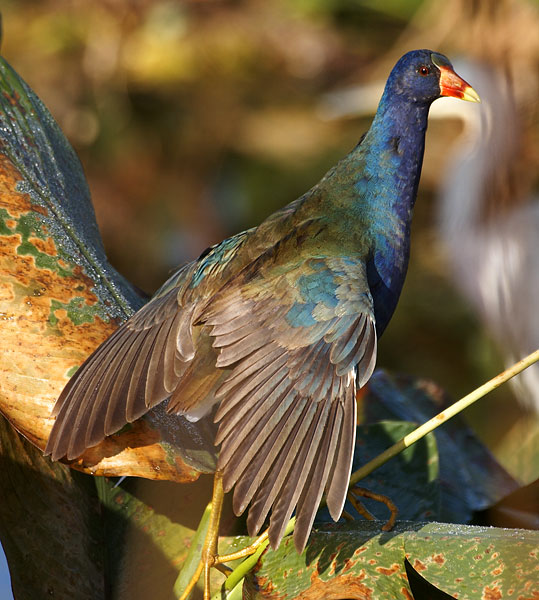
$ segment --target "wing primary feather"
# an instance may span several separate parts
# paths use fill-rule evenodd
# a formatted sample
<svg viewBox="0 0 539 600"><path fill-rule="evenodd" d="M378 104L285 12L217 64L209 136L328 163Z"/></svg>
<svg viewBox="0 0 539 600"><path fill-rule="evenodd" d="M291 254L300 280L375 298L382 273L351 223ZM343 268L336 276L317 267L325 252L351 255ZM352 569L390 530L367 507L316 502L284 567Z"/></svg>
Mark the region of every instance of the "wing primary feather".
<svg viewBox="0 0 539 600"><path fill-rule="evenodd" d="M334 343L339 341L343 333L349 330L357 319L357 314L350 314L341 316L334 321L334 325L329 332L325 334L324 339L327 343Z"/></svg>
<svg viewBox="0 0 539 600"><path fill-rule="evenodd" d="M73 430L69 424L76 418L80 408L79 404L86 401L84 396L77 402L70 402L67 400L77 393L77 388L80 381L86 379L86 371L82 372L79 370L70 380L62 392L57 402L58 409L55 412L56 416L56 420L49 437L45 450L45 454L51 454L52 460L57 460L67 455L67 449L71 441Z"/></svg>
<svg viewBox="0 0 539 600"><path fill-rule="evenodd" d="M297 550L300 554L304 549L312 527L334 459L337 448L343 417L343 412L342 402L334 401L332 405L332 410L324 434L324 438L320 446L315 460L316 468L312 469L308 480L305 485L298 501L296 513L297 517L294 533L294 542Z"/></svg>
<svg viewBox="0 0 539 600"><path fill-rule="evenodd" d="M329 402L335 399L330 393L330 391L333 387L334 381L336 379L336 375L334 366L328 361L325 366L326 370L324 374L321 378L318 388L314 391L313 396L318 401L325 401Z"/></svg>
<svg viewBox="0 0 539 600"><path fill-rule="evenodd" d="M226 468L227 490L233 485L248 468L252 475L243 477L243 484L239 485L237 497L242 499L242 504L249 501L286 439L287 431L291 429L293 422L286 419L296 395L290 382L282 394L276 395L275 399L265 415L258 421L253 429L245 434L242 430L238 434L238 439L233 439L227 444L222 452L222 461ZM262 466L262 462L266 462L267 470ZM262 412L265 407L260 406L258 410ZM240 509L238 504L237 509L243 512L244 507Z"/></svg>
<svg viewBox="0 0 539 600"><path fill-rule="evenodd" d="M94 398L94 405L91 411L87 413L86 426L84 429L84 448L92 447L101 441L105 436L105 426L109 410L118 410L119 413L123 412L123 424L129 422L125 410L125 399L122 395L116 396L112 395L108 396L99 391L105 391L101 385ZM138 348L147 334L148 329L144 329L134 332L124 330L122 334L128 339L124 342L130 345L128 352L131 352L132 347ZM98 370L105 371L110 367L110 361L102 361L101 358L98 365ZM77 431L78 427L75 425L73 430ZM125 363L120 363L120 370ZM116 345L112 349L119 350Z"/></svg>
<svg viewBox="0 0 539 600"><path fill-rule="evenodd" d="M323 365L325 360L329 356L330 348L331 347L321 340L318 345L320 346L317 355L313 357L312 362L306 366L305 374L297 379L296 383L296 387L303 395L308 396L313 392L311 388L317 385L320 374L319 370L321 365Z"/></svg>
<svg viewBox="0 0 539 600"><path fill-rule="evenodd" d="M362 340L365 332L367 318L366 315L361 315L359 319L352 325L345 339L341 339L333 343L331 352L330 359L333 364L337 364L341 363L352 354L358 343L358 340Z"/></svg>
<svg viewBox="0 0 539 600"><path fill-rule="evenodd" d="M77 385L72 391L70 402L77 413L74 420L69 424L70 440L67 449L67 459L78 457L88 446L88 438L95 422L101 415L101 428L103 428L104 415L107 409L107 399L100 393L107 378L107 368L110 364L109 356L113 356L118 343L122 341L123 334L116 337L115 343L108 346L105 352L101 352L91 361ZM104 436L103 430L101 440Z"/></svg>
<svg viewBox="0 0 539 600"><path fill-rule="evenodd" d="M264 399L266 395L271 393L287 374L285 366L281 366L279 370L268 377L266 381L260 382L258 386L244 394L242 389L239 389L237 393L233 396L229 396L226 400L226 412L223 411L219 416L223 427L223 431L217 439L221 440L232 425L232 423L237 421L244 413L248 409ZM213 420L217 422L217 417Z"/></svg>
<svg viewBox="0 0 539 600"><path fill-rule="evenodd" d="M170 328L171 324L170 321L163 321L160 325L157 333L155 336L151 351L149 351L149 359L147 370L147 376L145 388L145 404L149 408L169 396L163 384L164 378L164 364L167 340L171 333Z"/></svg>
<svg viewBox="0 0 539 600"><path fill-rule="evenodd" d="M100 362L99 357L107 354L111 347L117 343L118 336L122 334L122 327L120 327L96 349L97 350L84 361L76 372L70 379L64 387L52 411L52 416L58 415L67 398L70 398L71 390L75 387L79 386L81 380L89 377L88 368L94 365L98 365Z"/></svg>
<svg viewBox="0 0 539 600"><path fill-rule="evenodd" d="M373 322L371 325L371 330L368 343L363 357L357 366L357 372L356 377L360 388L364 386L370 378L374 370L376 364L377 350L377 338Z"/></svg>
<svg viewBox="0 0 539 600"><path fill-rule="evenodd" d="M257 391L255 390L262 390L264 393L264 388L268 382L279 373L287 371L285 367L286 360L286 356L284 353L272 361L266 364L254 374L242 381L239 381L233 389L221 403L225 405L221 414L226 414L239 403Z"/></svg>
<svg viewBox="0 0 539 600"><path fill-rule="evenodd" d="M106 413L104 419L101 419L101 426L105 435L110 435L114 433L124 426L126 422L125 406L122 402L123 398L116 396L113 391L118 377L118 373L121 369L125 354L124 350L126 346L132 343L131 336L125 335L120 347L116 348L115 355L108 364L107 369L107 376L102 382L99 388L96 399L96 403L106 403ZM89 434L88 439L94 439L95 435ZM94 424L98 420L94 418Z"/></svg>
<svg viewBox="0 0 539 600"><path fill-rule="evenodd" d="M181 372L181 370L177 368L177 363L185 362L180 360L180 354L177 349L177 338L180 320L181 320L182 316L179 311L174 316L170 325L170 332L165 344L163 359L163 385L169 394L173 392L178 381L178 377Z"/></svg>
<svg viewBox="0 0 539 600"><path fill-rule="evenodd" d="M332 345L330 358L332 363L336 364L342 361L349 353L354 346L359 335L359 329L361 324L363 324L363 319L364 315L360 315L359 319L355 320L352 324Z"/></svg>
<svg viewBox="0 0 539 600"><path fill-rule="evenodd" d="M130 376L130 380L126 400L126 415L128 422L132 422L147 411L147 404L146 391L150 361L156 342L156 335L148 335L148 330L145 330L146 335L139 341L137 353Z"/></svg>
<svg viewBox="0 0 539 600"><path fill-rule="evenodd" d="M171 317L178 309L177 294L177 290L173 290L159 297L155 297L149 302L139 311L132 316L124 325L132 331L137 332L151 328L162 321Z"/></svg>
<svg viewBox="0 0 539 600"><path fill-rule="evenodd" d="M277 459L270 469L262 486L258 491L252 502L247 521L248 532L252 535L259 530L276 498L279 494L287 478L299 448L308 431L316 410L316 405L307 401L303 410Z"/></svg>
<svg viewBox="0 0 539 600"><path fill-rule="evenodd" d="M274 377L269 385L253 391L251 395L246 397L244 402L238 406L236 410L228 414L221 420L218 434L215 441L216 445L222 443L228 435L233 435L239 442L245 429L253 429L253 422L255 426L261 421L265 414L275 403L282 395L283 391L290 387L290 383L285 369L281 369L281 372ZM264 396L261 400L261 391Z"/></svg>
<svg viewBox="0 0 539 600"><path fill-rule="evenodd" d="M125 353L124 352L125 347L131 343L129 335L124 335L121 344L118 349L115 345L115 354L111 361L108 363L107 374L100 387L100 391L99 395L103 400L108 399L108 403L103 427L105 435L109 435L114 433L124 425L126 421L125 414L125 408L120 400L114 396L112 392L115 383L118 377L118 372L124 360Z"/></svg>
<svg viewBox="0 0 539 600"><path fill-rule="evenodd" d="M106 359L114 350L115 345L118 340L118 335L110 344L104 344L96 354L91 356L86 363L86 367L80 373L73 385L68 391L67 411L61 410L57 417L57 422L54 428L59 440L62 440L55 454L59 451L61 446L63 454L69 459L76 458L84 451L88 427L94 414L98 413L103 408L95 402L96 392L105 375L105 367L110 361Z"/></svg>
<svg viewBox="0 0 539 600"><path fill-rule="evenodd" d="M243 484L237 484L234 497L242 495L240 491L246 484L260 478L264 469L269 469L273 460L272 456L278 453L293 429L295 421L291 416L297 410L298 396L291 388L284 398L281 406L275 405L275 411L270 417L267 428L262 427L262 423L257 425L254 430L238 443L232 440L222 446L218 467L224 471L223 484L225 491L229 491L236 481L239 481L240 477L235 477L237 468L236 463L244 463L247 458L251 458L242 476ZM236 457L235 463L228 464L234 453L228 447L240 448L240 442L245 448L245 457ZM259 465L255 472L255 464ZM266 467L261 464L266 462Z"/></svg>
<svg viewBox="0 0 539 600"><path fill-rule="evenodd" d="M293 353L289 362L290 374L290 379L298 379L303 373L308 373L321 348L325 345L324 340L320 340L306 349L304 348L298 349Z"/></svg>
<svg viewBox="0 0 539 600"><path fill-rule="evenodd" d="M216 393L218 397L223 397L230 393L237 384L259 371L266 363L270 363L284 353L284 349L272 343L265 346L256 351L250 356L248 360L241 361L234 369L219 388ZM218 420L221 418L221 408L216 414L215 419Z"/></svg>
<svg viewBox="0 0 539 600"><path fill-rule="evenodd" d="M116 414L117 422L128 423L129 419L126 411L127 389L132 377L132 372L131 365L137 360L139 349L147 333L147 329L131 330L122 328L122 335L125 335L128 347L123 359L120 364L116 374L109 397L102 399L108 403L105 414L99 412L99 407L97 404L88 416L88 426L86 427L85 436L84 447L90 447L100 442L105 436L105 422L108 411L113 410ZM110 362L102 362L100 357L96 356L100 361L100 368L106 368Z"/></svg>
<svg viewBox="0 0 539 600"><path fill-rule="evenodd" d="M126 337L129 343L127 350L121 357L114 381L109 392L109 410L114 410L116 423L122 421L124 425L129 421L126 407L128 390L133 376L133 365L138 361L140 345L146 335L147 329L135 331Z"/></svg>
<svg viewBox="0 0 539 600"><path fill-rule="evenodd" d="M298 417L294 418L294 414L301 416L306 402L292 388L285 398L288 408L281 418L277 420L276 426L272 429L271 433L260 446L255 446L256 451L252 452L252 459L238 480L234 492L234 501L233 506L236 514L241 514L255 495L257 495L263 485L267 475L276 460L281 457L283 448L289 440L296 428Z"/></svg>
<svg viewBox="0 0 539 600"><path fill-rule="evenodd" d="M372 336L376 335L373 327L371 326L373 322L369 320L365 324L362 334L357 340L356 346L353 349L337 366L337 373L340 375L345 375L349 370L362 362L369 351L369 346L372 342Z"/></svg>
<svg viewBox="0 0 539 600"><path fill-rule="evenodd" d="M319 357L320 366L316 369L316 373L313 375L308 387L301 387L302 393L311 398L313 401L318 402L325 400L323 393L326 388L331 384L334 368L329 359L330 347L326 345L326 347Z"/></svg>
<svg viewBox="0 0 539 600"><path fill-rule="evenodd" d="M338 447L327 488L327 504L330 514L334 521L337 521L341 514L346 497L351 471L355 440L356 426L355 386L352 378L350 383L341 380L344 387L343 393L344 397L344 412Z"/></svg>
<svg viewBox="0 0 539 600"><path fill-rule="evenodd" d="M284 534L284 530L293 512L306 481L313 467L313 461L318 450L324 431L331 402L320 402L317 406L316 413L310 425L308 433L302 441L287 478L277 500L272 509L269 531L269 541L273 548L277 547Z"/></svg>
<svg viewBox="0 0 539 600"><path fill-rule="evenodd" d="M179 311L179 318L177 322L176 349L182 360L182 361L187 362L193 359L195 354L195 350L192 333L192 328L193 314L195 309L195 305L192 305L189 309L183 308L183 310Z"/></svg>

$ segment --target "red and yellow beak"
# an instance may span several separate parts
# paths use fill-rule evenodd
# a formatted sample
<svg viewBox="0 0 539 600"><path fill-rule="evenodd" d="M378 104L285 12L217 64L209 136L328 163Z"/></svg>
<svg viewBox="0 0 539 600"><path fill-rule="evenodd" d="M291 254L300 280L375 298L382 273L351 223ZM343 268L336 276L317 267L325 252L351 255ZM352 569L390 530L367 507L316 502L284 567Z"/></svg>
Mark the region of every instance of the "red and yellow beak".
<svg viewBox="0 0 539 600"><path fill-rule="evenodd" d="M455 97L464 100L474 102L480 102L480 98L476 91L464 80L454 72L451 68L445 67L440 67L440 79L439 83L441 96Z"/></svg>
<svg viewBox="0 0 539 600"><path fill-rule="evenodd" d="M458 75L454 71L451 64L441 61L439 55L432 54L433 63L440 69L440 78L439 83L441 96L453 97L472 102L481 102L480 98L476 91L463 79Z"/></svg>

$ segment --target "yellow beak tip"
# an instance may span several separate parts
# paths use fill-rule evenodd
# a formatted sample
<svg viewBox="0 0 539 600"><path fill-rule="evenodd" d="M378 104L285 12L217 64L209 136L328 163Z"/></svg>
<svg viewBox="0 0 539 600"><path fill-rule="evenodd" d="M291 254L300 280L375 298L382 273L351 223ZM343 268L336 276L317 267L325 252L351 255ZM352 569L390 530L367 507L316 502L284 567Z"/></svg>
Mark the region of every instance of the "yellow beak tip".
<svg viewBox="0 0 539 600"><path fill-rule="evenodd" d="M472 87L467 87L469 88L466 88L463 94L462 99L468 101L477 103L481 103L481 99L479 95L477 93Z"/></svg>

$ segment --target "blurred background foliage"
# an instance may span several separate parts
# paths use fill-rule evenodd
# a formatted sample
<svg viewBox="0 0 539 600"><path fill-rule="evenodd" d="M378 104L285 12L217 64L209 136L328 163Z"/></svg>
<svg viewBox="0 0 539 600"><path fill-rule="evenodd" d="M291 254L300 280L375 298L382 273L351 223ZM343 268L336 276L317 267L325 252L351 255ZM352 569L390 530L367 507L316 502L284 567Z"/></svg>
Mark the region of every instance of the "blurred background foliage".
<svg viewBox="0 0 539 600"><path fill-rule="evenodd" d="M531 0L387 0L189 0L3 0L2 5L4 32L2 53L45 103L78 153L86 173L105 246L113 266L150 295L176 266L199 255L207 246L251 226L313 185L335 161L348 152L367 128L390 68L404 51L427 46L447 54L482 96L472 63L500 74L517 109L518 121L512 122L516 147L506 178L515 184L498 187L503 196L471 197L485 221L532 200L537 192L539 34L537 4ZM483 317L456 286L450 248L442 243L439 226L440 184L453 161L463 154L467 138L464 108L445 98L439 114L433 110L415 219L411 264L401 303L381 343L378 365L389 370L433 379L457 398L503 369L503 342L496 345ZM467 418L509 471L524 484L538 477L537 415L517 403L511 388L507 385L468 412ZM358 102L345 106L350 88Z"/></svg>

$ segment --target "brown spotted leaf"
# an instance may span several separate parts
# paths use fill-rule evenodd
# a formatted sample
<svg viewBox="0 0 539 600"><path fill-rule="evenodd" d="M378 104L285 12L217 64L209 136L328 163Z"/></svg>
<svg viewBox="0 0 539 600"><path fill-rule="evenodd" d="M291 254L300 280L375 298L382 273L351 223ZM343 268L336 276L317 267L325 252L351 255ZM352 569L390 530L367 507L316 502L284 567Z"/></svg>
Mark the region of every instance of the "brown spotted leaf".
<svg viewBox="0 0 539 600"><path fill-rule="evenodd" d="M328 526L313 533L307 548L302 555L297 555L291 538L286 538L277 551L267 550L246 580L244 586L244 597L253 600L268 599L291 600L341 600L345 599L366 600L412 600L413 596L409 585L404 562L406 557L418 573L432 586L459 600L496 600L509 597L534 600L539 592L537 581L539 533L535 531L489 528L433 523L399 522L391 532L381 532L379 522L359 523Z"/></svg>
<svg viewBox="0 0 539 600"><path fill-rule="evenodd" d="M14 427L39 448L43 449L53 422L50 416L56 398L76 368L124 320L144 303L133 288L108 264L99 234L86 182L78 159L45 107L5 61L0 58L0 324L2 331L0 346L0 411ZM186 422L168 418L162 409L131 425L84 454L74 466L87 472L110 475L135 475L156 479L191 481L202 471L211 471L214 459L212 443Z"/></svg>
<svg viewBox="0 0 539 600"><path fill-rule="evenodd" d="M408 581L414 600L447 600L453 597L437 588L425 579L414 569L406 557L405 560L405 568L408 579Z"/></svg>

